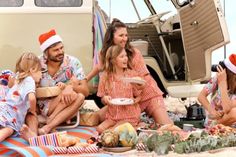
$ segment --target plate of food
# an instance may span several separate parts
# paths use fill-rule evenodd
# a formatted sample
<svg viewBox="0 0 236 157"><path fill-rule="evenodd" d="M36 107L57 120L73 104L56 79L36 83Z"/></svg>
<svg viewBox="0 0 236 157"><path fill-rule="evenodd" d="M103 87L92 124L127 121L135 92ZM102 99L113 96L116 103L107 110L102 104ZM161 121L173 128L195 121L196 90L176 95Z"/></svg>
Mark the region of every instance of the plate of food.
<svg viewBox="0 0 236 157"><path fill-rule="evenodd" d="M147 82L143 79L139 77L134 77L128 78L130 77L125 77L121 79L124 81L130 83L134 83L141 84L141 85L146 83Z"/></svg>
<svg viewBox="0 0 236 157"><path fill-rule="evenodd" d="M111 99L110 102L111 104L116 105L132 105L134 102L134 100L129 98L113 98L115 99Z"/></svg>
<svg viewBox="0 0 236 157"><path fill-rule="evenodd" d="M106 151L113 152L123 152L128 151L132 149L132 147L104 147L102 148Z"/></svg>

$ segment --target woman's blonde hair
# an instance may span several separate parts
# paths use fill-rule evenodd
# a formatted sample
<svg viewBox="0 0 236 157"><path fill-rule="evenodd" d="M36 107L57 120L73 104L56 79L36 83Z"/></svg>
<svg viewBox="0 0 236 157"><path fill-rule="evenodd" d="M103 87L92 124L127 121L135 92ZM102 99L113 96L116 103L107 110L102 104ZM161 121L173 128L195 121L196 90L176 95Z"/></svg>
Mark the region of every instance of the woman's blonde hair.
<svg viewBox="0 0 236 157"><path fill-rule="evenodd" d="M30 75L30 70L33 71L39 71L41 70L41 66L39 58L33 53L25 53L21 55L21 57L17 60L16 65L15 71L17 74L17 80L19 84L24 78L25 78Z"/></svg>

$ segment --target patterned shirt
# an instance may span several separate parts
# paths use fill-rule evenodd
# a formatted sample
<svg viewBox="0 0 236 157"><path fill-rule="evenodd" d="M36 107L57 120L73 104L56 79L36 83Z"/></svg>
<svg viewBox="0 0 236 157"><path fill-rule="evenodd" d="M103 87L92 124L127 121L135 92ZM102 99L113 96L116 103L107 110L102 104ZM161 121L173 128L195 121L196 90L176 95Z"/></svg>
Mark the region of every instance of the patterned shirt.
<svg viewBox="0 0 236 157"><path fill-rule="evenodd" d="M59 69L54 76L49 75L48 70L48 68L46 62L47 61L44 57L43 55L39 56L42 68L47 72L43 72L41 81L40 82L40 86L42 87L46 87L55 86L58 82L62 82L65 83L69 82L72 76L76 77L78 80L82 80L85 78L85 74L83 70L81 62L76 58L72 56L66 55L65 54L63 62L61 65ZM41 112L41 114L46 115L49 107L48 105L51 98L47 98L43 99L39 99L37 102L38 105Z"/></svg>
<svg viewBox="0 0 236 157"><path fill-rule="evenodd" d="M75 76L78 80L82 80L85 78L85 74L80 61L76 58L72 56L66 55L65 54L63 62L60 67L56 74L53 77L48 74L47 72L43 73L43 75L41 81L40 86L44 87L47 86L54 86L59 82L67 83L71 78L73 76ZM46 59L41 54L40 59L42 68L45 69L46 72L48 68L47 69Z"/></svg>
<svg viewBox="0 0 236 157"><path fill-rule="evenodd" d="M209 80L209 82L204 86L204 90L207 92L208 96L210 94L212 94L211 101L210 103L212 107L213 107L218 111L223 109L222 107L221 94L220 89L218 87L217 76L213 77ZM231 100L236 99L236 94L232 94L228 93L229 96Z"/></svg>

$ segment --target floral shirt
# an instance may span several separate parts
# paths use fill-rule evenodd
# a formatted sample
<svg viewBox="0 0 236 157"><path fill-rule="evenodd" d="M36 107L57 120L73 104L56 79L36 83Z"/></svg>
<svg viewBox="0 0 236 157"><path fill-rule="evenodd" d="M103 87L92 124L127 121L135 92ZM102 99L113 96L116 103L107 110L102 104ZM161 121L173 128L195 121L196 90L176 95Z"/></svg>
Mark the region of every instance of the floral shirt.
<svg viewBox="0 0 236 157"><path fill-rule="evenodd" d="M30 105L28 99L28 94L33 92L34 94L35 92L35 82L32 77L28 76L21 83L17 84L16 84L11 88L8 89L5 99L1 99L0 102L0 111L1 109L0 116L0 126L3 127L9 127L15 130L15 135L18 135L21 128L24 123L27 112L30 107ZM0 86L1 89L4 86Z"/></svg>
<svg viewBox="0 0 236 157"><path fill-rule="evenodd" d="M73 76L75 76L78 80L82 80L85 78L85 74L83 70L81 62L76 58L72 56L66 55L65 54L63 62L60 67L60 68L57 72L53 77L48 74L47 72L44 72L41 80L40 86L44 87L47 86L54 86L59 82L67 83L71 78ZM47 69L46 59L41 54L40 59L42 68L46 70L44 71L47 71L48 67Z"/></svg>
<svg viewBox="0 0 236 157"><path fill-rule="evenodd" d="M212 104L210 105L216 109L214 110L218 110L217 111L224 109L222 107L221 94L220 89L219 91L218 86L217 78L216 76L212 78L211 78L209 82L205 85L204 90L207 92L208 96L211 92L212 95L210 104ZM232 94L228 93L228 94L231 100L232 99L236 99L236 94Z"/></svg>

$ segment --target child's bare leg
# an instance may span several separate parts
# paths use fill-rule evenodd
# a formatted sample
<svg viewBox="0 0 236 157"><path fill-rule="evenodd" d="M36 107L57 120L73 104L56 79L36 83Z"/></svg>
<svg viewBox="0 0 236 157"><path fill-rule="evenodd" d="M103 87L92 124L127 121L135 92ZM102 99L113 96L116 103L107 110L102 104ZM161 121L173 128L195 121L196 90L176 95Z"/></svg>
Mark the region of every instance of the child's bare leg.
<svg viewBox="0 0 236 157"><path fill-rule="evenodd" d="M0 142L4 141L5 139L13 134L14 130L12 128L6 127L5 128L1 128L0 131Z"/></svg>
<svg viewBox="0 0 236 157"><path fill-rule="evenodd" d="M78 112L78 110L83 103L84 101L84 97L85 99L84 95L80 94L79 93L77 98L76 101L75 101L70 105L63 110L58 114L55 117L52 121L41 128L39 129L39 133L40 135L49 133L50 131L59 125L67 120L72 116L70 115L73 115ZM58 103L57 105L59 105Z"/></svg>
<svg viewBox="0 0 236 157"><path fill-rule="evenodd" d="M26 116L25 121L26 124L23 124L23 125L20 131L22 138L28 141L29 138L34 137L38 135L38 118L36 114L32 114L31 112L28 112Z"/></svg>
<svg viewBox="0 0 236 157"><path fill-rule="evenodd" d="M27 141L29 141L29 138L35 137L39 136L37 134L38 130L34 131L29 127L26 125L24 123L20 131L21 135L21 137Z"/></svg>
<svg viewBox="0 0 236 157"><path fill-rule="evenodd" d="M114 129L118 126L122 124L127 123L127 121L120 121L118 122L111 128ZM131 122L130 124L132 125Z"/></svg>
<svg viewBox="0 0 236 157"><path fill-rule="evenodd" d="M115 124L116 126L116 122L112 120L108 120L108 119L104 121L99 125L98 125L96 129L100 135L103 131L104 131L114 126Z"/></svg>
<svg viewBox="0 0 236 157"><path fill-rule="evenodd" d="M99 118L99 123L103 123L101 122L105 121L105 116L108 109L107 105L106 107L105 105L104 107L97 111L92 114L96 114Z"/></svg>

